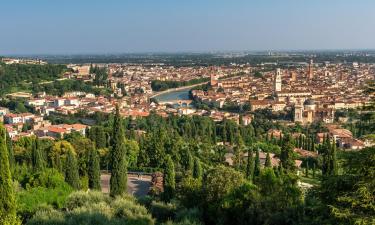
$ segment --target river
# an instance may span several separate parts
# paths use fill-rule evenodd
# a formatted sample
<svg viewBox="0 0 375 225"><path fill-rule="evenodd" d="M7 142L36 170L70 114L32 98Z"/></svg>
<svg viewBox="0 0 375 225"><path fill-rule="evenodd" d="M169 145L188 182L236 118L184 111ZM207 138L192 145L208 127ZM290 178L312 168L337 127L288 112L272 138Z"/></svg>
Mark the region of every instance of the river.
<svg viewBox="0 0 375 225"><path fill-rule="evenodd" d="M161 101L166 101L183 100L189 100L189 92L191 88L189 88L185 89L176 91L173 91L166 93L160 95L155 97L156 100Z"/></svg>

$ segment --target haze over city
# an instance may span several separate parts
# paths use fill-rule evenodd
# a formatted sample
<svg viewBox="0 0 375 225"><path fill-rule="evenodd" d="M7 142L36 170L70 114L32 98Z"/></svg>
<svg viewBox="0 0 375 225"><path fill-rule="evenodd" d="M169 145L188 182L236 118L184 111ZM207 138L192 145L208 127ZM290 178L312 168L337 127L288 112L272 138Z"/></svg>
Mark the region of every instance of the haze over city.
<svg viewBox="0 0 375 225"><path fill-rule="evenodd" d="M315 50L338 49L374 49L375 23L375 2L371 0L352 1L348 0L321 0L307 1L287 0L245 1L207 0L175 1L171 0L149 1L143 0L137 1L121 0L97 1L75 1L71 0L59 1L35 0L37 1L16 0L14 1L2 1L0 9L0 23L1 27L0 46L0 54L66 54L99 53L168 52L246 51L269 50Z"/></svg>

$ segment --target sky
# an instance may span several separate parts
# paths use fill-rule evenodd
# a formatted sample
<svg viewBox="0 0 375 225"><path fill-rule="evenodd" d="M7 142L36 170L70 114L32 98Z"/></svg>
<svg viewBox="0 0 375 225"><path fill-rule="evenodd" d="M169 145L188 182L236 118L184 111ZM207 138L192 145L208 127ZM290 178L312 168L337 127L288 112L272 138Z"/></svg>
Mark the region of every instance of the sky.
<svg viewBox="0 0 375 225"><path fill-rule="evenodd" d="M297 50L375 49L375 0L369 0L100 0L0 0L0 55L13 54L97 54L161 52L201 52L224 51Z"/></svg>

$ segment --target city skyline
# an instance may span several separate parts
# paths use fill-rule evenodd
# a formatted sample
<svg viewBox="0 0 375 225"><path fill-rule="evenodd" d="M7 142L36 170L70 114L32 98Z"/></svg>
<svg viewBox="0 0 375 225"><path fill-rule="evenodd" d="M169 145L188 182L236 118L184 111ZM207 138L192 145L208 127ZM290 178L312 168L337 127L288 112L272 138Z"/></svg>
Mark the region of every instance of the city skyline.
<svg viewBox="0 0 375 225"><path fill-rule="evenodd" d="M0 54L5 55L30 54L106 54L163 52L168 53L191 52L267 51L304 50L364 50L375 49L375 43L370 39L374 35L375 17L371 9L375 7L375 2L364 0L357 2L345 0L302 2L292 0L282 1L268 1L256 2L238 1L234 4L223 1L201 1L177 2L164 0L156 2L140 1L135 2L127 1L89 1L54 3L42 0L33 2L19 0L3 3L0 12L0 19L2 26L2 31L0 47Z"/></svg>

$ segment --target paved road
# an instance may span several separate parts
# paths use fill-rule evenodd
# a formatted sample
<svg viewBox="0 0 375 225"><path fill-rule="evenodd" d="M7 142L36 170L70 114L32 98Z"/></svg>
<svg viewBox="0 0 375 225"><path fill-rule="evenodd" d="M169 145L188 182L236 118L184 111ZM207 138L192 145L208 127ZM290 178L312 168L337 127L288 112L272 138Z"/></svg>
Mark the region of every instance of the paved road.
<svg viewBox="0 0 375 225"><path fill-rule="evenodd" d="M128 174L128 181L127 183L128 185L127 190L128 188L128 193L133 195L137 197L141 197L147 195L148 192L151 184L151 176L147 175L142 175L139 179L137 175ZM101 176L101 182L102 192L105 193L109 193L110 179L111 174L102 173Z"/></svg>

